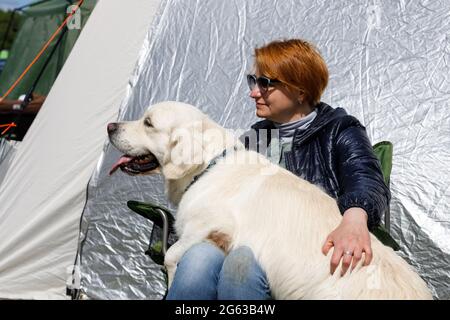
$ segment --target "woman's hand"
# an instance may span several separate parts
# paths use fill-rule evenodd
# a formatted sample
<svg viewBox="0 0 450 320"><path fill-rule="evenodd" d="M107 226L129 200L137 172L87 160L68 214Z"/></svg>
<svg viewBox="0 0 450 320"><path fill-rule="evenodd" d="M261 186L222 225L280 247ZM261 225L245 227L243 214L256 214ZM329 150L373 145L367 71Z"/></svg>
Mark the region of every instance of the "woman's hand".
<svg viewBox="0 0 450 320"><path fill-rule="evenodd" d="M372 259L372 252L369 231L367 227L367 212L361 208L353 207L344 212L343 219L339 226L331 233L328 236L322 250L323 254L327 255L330 249L334 246L333 254L331 259L330 270L332 275L338 267L342 259L342 269L341 276L343 276L351 265L353 270L361 259L363 251L365 255L363 266L369 265Z"/></svg>

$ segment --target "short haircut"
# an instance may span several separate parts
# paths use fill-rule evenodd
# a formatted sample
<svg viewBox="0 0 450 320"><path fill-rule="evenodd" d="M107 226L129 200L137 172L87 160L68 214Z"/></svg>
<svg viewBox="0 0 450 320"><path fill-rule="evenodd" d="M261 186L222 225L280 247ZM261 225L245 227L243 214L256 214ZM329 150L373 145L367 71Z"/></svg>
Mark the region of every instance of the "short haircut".
<svg viewBox="0 0 450 320"><path fill-rule="evenodd" d="M287 90L294 95L304 94L309 104L313 107L317 105L320 101L321 96L327 85L329 76L328 69L324 60L317 49L313 45L306 41L299 39L273 41L266 45L255 49L255 64L256 70L259 74L270 78L279 80L285 85Z"/></svg>

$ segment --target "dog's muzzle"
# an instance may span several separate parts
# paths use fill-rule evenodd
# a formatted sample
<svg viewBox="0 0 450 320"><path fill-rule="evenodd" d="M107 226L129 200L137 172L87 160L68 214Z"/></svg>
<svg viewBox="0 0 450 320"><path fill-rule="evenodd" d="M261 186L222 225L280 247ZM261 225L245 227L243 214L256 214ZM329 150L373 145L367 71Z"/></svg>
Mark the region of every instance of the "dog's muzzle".
<svg viewBox="0 0 450 320"><path fill-rule="evenodd" d="M135 157L124 155L113 165L109 173L111 175L119 168L126 173L133 175L148 173L159 167L159 163L152 153Z"/></svg>
<svg viewBox="0 0 450 320"><path fill-rule="evenodd" d="M159 163L156 158L151 152L147 154L137 155L138 156L125 155L121 156L119 160L113 165L109 173L111 175L119 168L126 173L132 175L145 174L150 172L159 167ZM108 123L107 128L108 134L113 145L115 145L114 140L116 135L119 130L120 124L118 123Z"/></svg>

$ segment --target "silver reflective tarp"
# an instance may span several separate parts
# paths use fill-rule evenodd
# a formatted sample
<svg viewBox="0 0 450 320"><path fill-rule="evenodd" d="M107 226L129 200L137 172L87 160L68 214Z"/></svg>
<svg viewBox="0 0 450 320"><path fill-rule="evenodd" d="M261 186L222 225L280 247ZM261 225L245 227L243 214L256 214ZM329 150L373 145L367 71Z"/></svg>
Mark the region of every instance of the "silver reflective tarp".
<svg viewBox="0 0 450 320"><path fill-rule="evenodd" d="M187 102L197 106L222 125L231 128L247 128L256 120L253 101L249 97L244 75L251 70L253 49L275 39L299 37L310 41L319 48L329 67L330 81L322 100L334 107L343 107L363 122L373 144L386 139L394 143L394 160L391 181L392 198L391 209L392 236L401 244L401 255L416 268L438 299L450 299L450 190L448 186L450 158L450 118L449 113L450 87L448 75L450 71L450 5L449 1L321 1L313 0L293 1L223 1L165 0L162 4L150 30L121 109L119 120L138 119L149 105L166 100ZM166 290L161 269L145 255L151 230L151 223L128 209L125 203L129 200L151 200L168 207L161 176L131 177L121 172L109 177L108 171L120 155L106 142L103 154L88 188L88 200L82 217L78 259L81 277L81 287L84 297L94 299L160 299Z"/></svg>
<svg viewBox="0 0 450 320"><path fill-rule="evenodd" d="M9 167L13 157L20 143L19 141L9 140L3 139L5 138L0 138L0 186L4 178Z"/></svg>

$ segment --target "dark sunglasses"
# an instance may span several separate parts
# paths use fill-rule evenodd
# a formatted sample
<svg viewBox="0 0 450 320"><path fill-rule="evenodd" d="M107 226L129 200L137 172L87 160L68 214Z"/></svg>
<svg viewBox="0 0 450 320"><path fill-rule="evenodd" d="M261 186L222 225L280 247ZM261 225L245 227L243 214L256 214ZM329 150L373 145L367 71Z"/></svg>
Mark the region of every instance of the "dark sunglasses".
<svg viewBox="0 0 450 320"><path fill-rule="evenodd" d="M251 90L255 89L256 84L260 90L260 91L265 92L267 91L269 87L272 87L274 83L278 83L282 82L276 79L271 79L264 76L256 77L256 75L252 74L248 74L247 77L247 82L250 89Z"/></svg>

